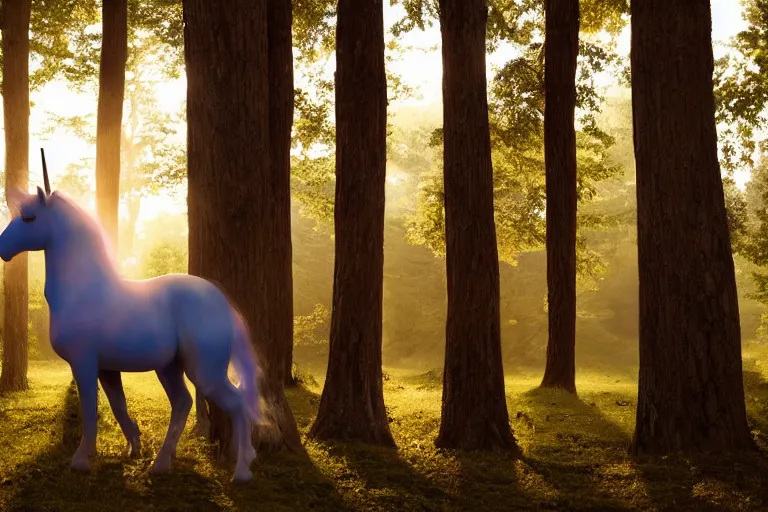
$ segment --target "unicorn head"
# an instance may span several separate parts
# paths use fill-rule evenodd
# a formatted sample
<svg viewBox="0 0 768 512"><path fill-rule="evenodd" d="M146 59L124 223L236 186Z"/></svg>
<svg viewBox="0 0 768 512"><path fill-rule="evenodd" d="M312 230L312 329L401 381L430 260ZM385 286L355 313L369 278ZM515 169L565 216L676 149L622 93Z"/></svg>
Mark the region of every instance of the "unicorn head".
<svg viewBox="0 0 768 512"><path fill-rule="evenodd" d="M49 179L43 150L41 148L45 191L37 186L37 194L29 194L19 189L10 189L7 194L8 207L14 215L12 220L0 236L0 258L7 262L20 253L28 251L36 251L45 250L48 246L52 237L51 220L53 213L50 208L51 194Z"/></svg>

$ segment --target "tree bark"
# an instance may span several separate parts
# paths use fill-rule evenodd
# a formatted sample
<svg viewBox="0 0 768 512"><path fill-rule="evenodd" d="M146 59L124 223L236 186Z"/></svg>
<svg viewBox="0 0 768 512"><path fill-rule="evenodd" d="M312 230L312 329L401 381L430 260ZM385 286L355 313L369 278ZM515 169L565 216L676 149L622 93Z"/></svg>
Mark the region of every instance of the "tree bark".
<svg viewBox="0 0 768 512"><path fill-rule="evenodd" d="M354 440L374 444L394 446L387 418L383 395L382 372L382 301L384 250L383 246L386 162L387 85L385 76L383 7L382 0L339 0L336 39L336 187L334 213L335 239L335 263L328 368L317 416L309 435L317 439Z"/></svg>
<svg viewBox="0 0 768 512"><path fill-rule="evenodd" d="M31 0L3 0L2 13L4 21L2 33L2 88L5 134L5 177L6 195L13 187L28 191L29 171L29 117L30 113L29 92L29 33ZM0 375L0 391L18 391L28 389L27 371L28 367L28 253L21 253L4 266L4 333L2 361L2 371Z"/></svg>
<svg viewBox="0 0 768 512"><path fill-rule="evenodd" d="M99 90L97 110L96 169L96 203L99 219L107 234L115 254L117 255L120 166L123 107L125 90L125 69L127 61L127 0L103 0L102 9L102 25L103 29L99 79Z"/></svg>
<svg viewBox="0 0 768 512"><path fill-rule="evenodd" d="M704 452L755 448L747 424L743 383L738 300L717 149L712 78L713 66L711 9L708 2L649 0L632 0L631 7L632 24L631 47L632 93L637 184L640 348L639 386L636 423L631 449L632 453Z"/></svg>
<svg viewBox="0 0 768 512"><path fill-rule="evenodd" d="M575 394L576 291L577 182L576 139L574 120L576 101L576 76L579 30L579 0L545 0L545 102L544 141L546 176L546 235L548 302L548 317L549 325L546 367L541 387L560 388Z"/></svg>
<svg viewBox="0 0 768 512"><path fill-rule="evenodd" d="M518 450L508 419L501 354L499 268L493 204L493 178L488 117L485 47L487 9L486 0L439 0L442 41L443 82L444 187L445 201L447 293L448 298L441 423L436 445L440 448Z"/></svg>
<svg viewBox="0 0 768 512"><path fill-rule="evenodd" d="M264 356L271 361L283 361L282 365L272 364L267 370L268 379L288 385L293 385L292 369L293 355L293 290L291 224L290 206L291 196L290 180L291 166L290 155L294 108L294 85L292 43L292 11L291 0L268 0L268 25L269 97L270 155L275 191L279 196L275 197L276 207L289 213L281 215L276 221L281 225L275 226L277 243L272 254L274 258L273 271L280 276L275 281L280 286L273 290L276 310L282 317L276 325L280 330L268 341L269 353Z"/></svg>
<svg viewBox="0 0 768 512"><path fill-rule="evenodd" d="M290 269L290 210L287 202L289 181L275 171L270 158L270 115L267 20L267 2L243 0L183 0L185 53L187 80L189 272L215 281L225 289L244 316L268 379L261 383L267 405L265 413L271 422L258 432L260 449L301 451L300 436L283 391L282 381L284 366L282 359L272 360L274 350L285 346L292 330L292 313L286 307L285 293L292 293L291 281L286 282L286 267ZM201 425L219 445L222 453L228 452L230 444L229 420L211 403L207 408L198 400Z"/></svg>

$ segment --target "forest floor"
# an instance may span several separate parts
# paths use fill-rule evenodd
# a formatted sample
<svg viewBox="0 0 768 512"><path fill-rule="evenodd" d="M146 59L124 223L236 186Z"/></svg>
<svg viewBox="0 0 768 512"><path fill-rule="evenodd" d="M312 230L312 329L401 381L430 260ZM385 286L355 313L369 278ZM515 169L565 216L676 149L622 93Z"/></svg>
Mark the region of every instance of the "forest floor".
<svg viewBox="0 0 768 512"><path fill-rule="evenodd" d="M102 394L98 452L90 475L71 472L68 465L79 440L79 417L76 391L70 387L71 372L62 362L33 362L30 369L31 391L0 397L0 511L174 510L355 511L457 510L478 511L554 510L768 510L768 459L761 453L698 458L678 457L634 460L626 454L634 419L636 382L625 374L579 373L579 399L557 392L536 390L540 376L519 374L507 379L510 418L525 455L518 461L502 455L450 453L433 448L439 424L440 380L437 372L414 376L390 371L385 390L392 430L399 447L397 451L352 445L306 442L308 457L282 454L262 455L254 465L255 482L244 486L230 485L232 466L212 460L209 447L193 433L194 410L180 445L172 474L154 477L147 472L164 436L171 410L154 374L128 374L123 377L131 413L138 421L143 434L143 456L132 461L126 457L124 440ZM747 402L753 433L764 450L768 436L768 350L749 349L745 354ZM301 432L306 433L317 409L320 383L308 377L302 386L288 391Z"/></svg>

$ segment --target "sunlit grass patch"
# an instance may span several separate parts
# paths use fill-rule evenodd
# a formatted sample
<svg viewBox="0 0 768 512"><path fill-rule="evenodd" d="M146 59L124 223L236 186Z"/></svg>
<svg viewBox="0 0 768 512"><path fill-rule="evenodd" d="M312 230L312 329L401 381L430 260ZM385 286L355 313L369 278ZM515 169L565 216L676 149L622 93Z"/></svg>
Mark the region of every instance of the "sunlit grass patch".
<svg viewBox="0 0 768 512"><path fill-rule="evenodd" d="M153 477L148 471L166 432L171 408L154 374L125 374L123 379L131 413L139 422L144 447L138 460L127 459L125 442L104 397L100 395L99 452L89 476L71 472L68 465L79 440L78 404L69 369L62 363L34 362L30 370L31 391L0 397L0 510L262 510L266 511L341 510L488 510L761 510L768 501L768 466L760 454L695 459L675 457L634 461L626 453L634 422L636 383L633 377L593 371L578 373L579 398L560 391L537 389L541 374L520 372L506 378L510 419L525 456L518 460L503 454L470 454L436 449L434 443L439 427L442 374L438 369L418 374L394 368L386 369L385 396L391 429L399 448L395 451L354 444L305 442L308 456L281 454L260 456L254 467L255 481L244 487L230 485L231 464L211 459L209 446L195 435L193 410L171 475ZM768 395L768 352L745 351L745 378L750 422L757 438L768 432L765 405ZM304 375L305 385L287 390L301 433L306 435L315 416L324 379L319 375Z"/></svg>

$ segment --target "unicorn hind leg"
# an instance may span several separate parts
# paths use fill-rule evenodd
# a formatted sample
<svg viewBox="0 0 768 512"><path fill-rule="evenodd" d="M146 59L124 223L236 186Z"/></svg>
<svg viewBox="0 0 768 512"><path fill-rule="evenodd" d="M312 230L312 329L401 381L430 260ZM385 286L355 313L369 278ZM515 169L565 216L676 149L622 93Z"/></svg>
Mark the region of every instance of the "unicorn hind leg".
<svg viewBox="0 0 768 512"><path fill-rule="evenodd" d="M232 425L233 445L236 449L237 461L233 481L244 482L251 480L252 474L249 468L252 458L247 448L250 444L250 422L243 394L229 380L228 371L230 363L235 335L229 304L224 297L219 296L212 304L205 305L205 309L191 308L185 310L181 320L179 352L183 360L185 372L202 396L216 405L230 417Z"/></svg>
<svg viewBox="0 0 768 512"><path fill-rule="evenodd" d="M192 404L192 398L184 381L184 373L182 365L178 359L156 372L158 377L171 403L171 417L165 439L152 466L152 472L159 473L170 471L171 459L175 458L177 446L184 429Z"/></svg>
<svg viewBox="0 0 768 512"><path fill-rule="evenodd" d="M230 416L233 433L233 440L236 444L237 450L237 461L233 478L233 482L247 482L251 480L252 474L249 467L254 458L248 448L250 444L250 424L240 391L231 383L226 374L214 381L201 383L201 389L205 397L213 402Z"/></svg>
<svg viewBox="0 0 768 512"><path fill-rule="evenodd" d="M126 399L121 378L121 374L119 371L99 370L98 379L107 398L114 415L127 441L129 448L129 455L134 458L139 456L140 452L140 432L138 426L130 417L128 413Z"/></svg>
<svg viewBox="0 0 768 512"><path fill-rule="evenodd" d="M229 415L232 424L233 438L233 446L236 447L237 461L233 481L238 482L246 482L251 480L252 474L249 468L252 459L247 449L250 444L250 424L242 395L238 389L229 381L228 372L230 353L230 346L225 342L205 344L196 345L183 343L183 349L185 361L185 368L187 375L196 387L197 391L206 399L211 401ZM206 341L210 342L216 338L215 336Z"/></svg>

